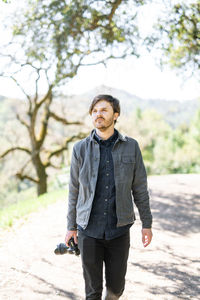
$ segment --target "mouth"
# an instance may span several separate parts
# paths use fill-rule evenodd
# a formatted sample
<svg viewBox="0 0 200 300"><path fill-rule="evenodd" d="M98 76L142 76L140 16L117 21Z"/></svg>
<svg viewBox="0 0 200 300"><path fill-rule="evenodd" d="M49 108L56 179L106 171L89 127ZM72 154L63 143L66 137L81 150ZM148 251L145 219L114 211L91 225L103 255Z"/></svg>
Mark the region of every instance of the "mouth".
<svg viewBox="0 0 200 300"><path fill-rule="evenodd" d="M96 121L103 120L105 119L103 118L97 118Z"/></svg>

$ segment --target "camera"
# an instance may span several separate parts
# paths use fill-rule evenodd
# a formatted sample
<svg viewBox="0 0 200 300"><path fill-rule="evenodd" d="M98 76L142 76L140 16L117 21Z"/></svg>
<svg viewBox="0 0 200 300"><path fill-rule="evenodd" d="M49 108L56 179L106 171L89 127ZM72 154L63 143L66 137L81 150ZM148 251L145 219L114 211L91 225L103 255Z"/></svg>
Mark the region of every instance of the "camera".
<svg viewBox="0 0 200 300"><path fill-rule="evenodd" d="M69 241L69 247L65 246L67 245L63 243L58 244L55 250L54 251L55 254L58 255L62 255L67 253L71 254L75 254L77 257L80 253L80 250L78 249L78 245L75 243L73 238L72 237Z"/></svg>

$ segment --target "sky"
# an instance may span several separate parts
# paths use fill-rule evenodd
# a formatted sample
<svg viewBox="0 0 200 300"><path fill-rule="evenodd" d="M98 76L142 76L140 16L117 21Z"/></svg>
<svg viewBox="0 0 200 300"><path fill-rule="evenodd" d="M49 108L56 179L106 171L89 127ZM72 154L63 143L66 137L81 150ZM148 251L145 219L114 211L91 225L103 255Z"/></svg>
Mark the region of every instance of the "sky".
<svg viewBox="0 0 200 300"><path fill-rule="evenodd" d="M94 87L102 84L111 87L124 90L141 98L150 99L183 100L191 100L200 97L200 86L198 81L193 78L189 79L186 81L168 68L163 71L157 66L153 57L149 54L144 56L139 59L130 58L118 61L109 61L107 69L103 66L89 67L80 70L77 77L75 78L66 86L65 91L74 94L80 94L89 90Z"/></svg>
<svg viewBox="0 0 200 300"><path fill-rule="evenodd" d="M171 70L167 66L161 71L160 67L156 64L156 60L153 55L144 51L139 59L131 57L121 60L112 60L108 62L107 67L103 65L84 67L80 68L76 77L66 84L63 90L64 93L69 94L82 94L98 86L103 85L120 89L142 98L148 99L184 100L188 100L198 98L200 97L200 84L194 77L187 80L183 79L180 75L177 75L175 70ZM140 23L144 34L148 32L152 27L153 22L158 13L158 5L153 5L144 8L141 16ZM14 83L7 79L0 78L0 95L11 97L22 97L22 94L19 89ZM11 5L0 2L1 19L13 9L14 10L16 5L19 5L19 1L12 1ZM6 33L0 26L0 42L6 39Z"/></svg>

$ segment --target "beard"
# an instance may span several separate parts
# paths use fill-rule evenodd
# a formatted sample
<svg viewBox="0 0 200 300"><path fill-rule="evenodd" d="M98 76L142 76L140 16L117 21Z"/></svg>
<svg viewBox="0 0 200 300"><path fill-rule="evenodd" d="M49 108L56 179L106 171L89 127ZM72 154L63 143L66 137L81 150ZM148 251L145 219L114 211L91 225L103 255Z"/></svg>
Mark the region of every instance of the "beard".
<svg viewBox="0 0 200 300"><path fill-rule="evenodd" d="M93 123L95 127L96 128L101 131L106 131L107 129L113 125L114 121L114 117L111 118L106 120L104 118L100 118L96 119Z"/></svg>

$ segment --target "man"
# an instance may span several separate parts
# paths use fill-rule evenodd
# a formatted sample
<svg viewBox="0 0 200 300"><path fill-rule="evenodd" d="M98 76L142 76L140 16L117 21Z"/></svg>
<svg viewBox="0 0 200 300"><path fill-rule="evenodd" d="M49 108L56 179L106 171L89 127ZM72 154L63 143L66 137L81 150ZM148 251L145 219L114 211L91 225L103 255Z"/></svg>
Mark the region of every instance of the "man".
<svg viewBox="0 0 200 300"><path fill-rule="evenodd" d="M86 296L87 300L102 300L103 262L105 266L106 294L104 299L109 300L114 300L119 299L124 290L128 256L130 244L129 230L135 219L133 207L133 200L137 206L142 224L142 240L144 247L150 244L152 237L151 227L152 223L147 186L147 178L142 156L137 141L129 137L121 135L114 127L115 124L120 114L120 105L117 99L109 95L99 95L92 101L89 111L95 128L88 137L75 144L73 151L71 163L69 191L68 213L67 217L68 221L68 230L65 239L67 246L71 236L78 244L81 254Z"/></svg>

